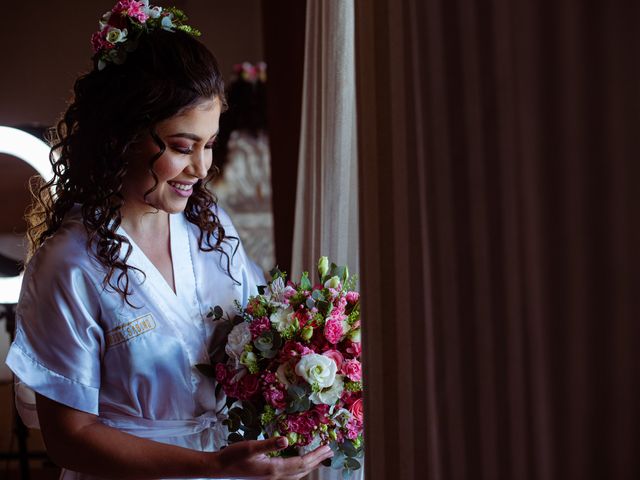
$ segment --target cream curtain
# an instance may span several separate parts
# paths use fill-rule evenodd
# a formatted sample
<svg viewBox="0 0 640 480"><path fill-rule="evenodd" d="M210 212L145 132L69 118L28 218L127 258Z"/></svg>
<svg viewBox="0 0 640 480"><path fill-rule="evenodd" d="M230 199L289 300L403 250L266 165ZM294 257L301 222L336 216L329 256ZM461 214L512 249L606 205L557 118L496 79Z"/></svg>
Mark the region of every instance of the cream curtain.
<svg viewBox="0 0 640 480"><path fill-rule="evenodd" d="M352 272L358 272L358 216L357 151L354 66L354 1L315 0L307 2L306 35L302 119L292 262L292 276L297 277L304 271L315 272L315 265L320 255L325 255L338 264L348 264Z"/></svg>
<svg viewBox="0 0 640 480"><path fill-rule="evenodd" d="M354 0L314 0L307 3L302 117L292 264L293 279L299 276L303 270L315 275L316 261L324 254L339 265L348 264L352 272L358 272L358 207L356 114L355 109ZM342 475L330 469L323 467L308 478L312 480L342 480ZM362 469L352 477L362 479Z"/></svg>

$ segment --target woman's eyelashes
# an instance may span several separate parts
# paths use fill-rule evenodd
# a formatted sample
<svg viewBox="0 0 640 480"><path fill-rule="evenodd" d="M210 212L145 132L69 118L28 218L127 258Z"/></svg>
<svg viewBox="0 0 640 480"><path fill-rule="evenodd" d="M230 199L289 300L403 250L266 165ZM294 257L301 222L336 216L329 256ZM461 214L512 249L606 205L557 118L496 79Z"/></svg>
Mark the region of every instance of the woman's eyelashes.
<svg viewBox="0 0 640 480"><path fill-rule="evenodd" d="M195 151L192 147L172 146L171 145L172 150L176 151L178 153L187 155L191 154ZM213 148L215 142L211 142L211 143L205 145L204 148L209 150Z"/></svg>

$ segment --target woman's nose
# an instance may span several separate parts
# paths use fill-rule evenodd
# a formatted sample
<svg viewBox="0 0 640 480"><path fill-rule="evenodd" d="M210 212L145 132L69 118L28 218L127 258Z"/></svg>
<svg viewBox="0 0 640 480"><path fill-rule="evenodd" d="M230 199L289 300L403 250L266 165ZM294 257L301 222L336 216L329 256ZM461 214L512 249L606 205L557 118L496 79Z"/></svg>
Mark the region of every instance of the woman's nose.
<svg viewBox="0 0 640 480"><path fill-rule="evenodd" d="M211 150L207 150L196 152L192 155L191 174L197 177L202 179L206 177L212 162L211 154Z"/></svg>

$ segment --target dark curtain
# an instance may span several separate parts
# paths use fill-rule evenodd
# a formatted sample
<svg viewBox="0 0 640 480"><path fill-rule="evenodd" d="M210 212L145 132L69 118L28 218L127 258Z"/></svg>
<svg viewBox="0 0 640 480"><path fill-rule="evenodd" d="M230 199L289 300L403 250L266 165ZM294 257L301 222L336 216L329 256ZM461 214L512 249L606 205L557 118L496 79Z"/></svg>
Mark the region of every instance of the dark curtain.
<svg viewBox="0 0 640 480"><path fill-rule="evenodd" d="M466 0L356 0L360 173L362 287L367 394L367 479L640 479L640 220L640 148L638 143L640 120L640 6L637 2L496 0L485 2Z"/></svg>
<svg viewBox="0 0 640 480"><path fill-rule="evenodd" d="M306 5L306 0L263 0L262 7L265 59L268 66L267 101L267 116L271 161L272 202L273 206L275 247L277 263L281 270L290 272L293 241L293 233L302 107Z"/></svg>

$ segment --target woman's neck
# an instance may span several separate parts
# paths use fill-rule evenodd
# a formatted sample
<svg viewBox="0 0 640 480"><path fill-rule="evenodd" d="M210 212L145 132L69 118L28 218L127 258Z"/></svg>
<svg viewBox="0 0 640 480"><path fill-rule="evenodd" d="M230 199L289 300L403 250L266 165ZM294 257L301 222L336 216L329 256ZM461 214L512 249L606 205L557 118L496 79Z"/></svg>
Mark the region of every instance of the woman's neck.
<svg viewBox="0 0 640 480"><path fill-rule="evenodd" d="M127 233L137 239L144 239L161 238L169 231L169 214L161 210L158 210L148 206L144 209L134 209L123 206L121 209L121 225Z"/></svg>

